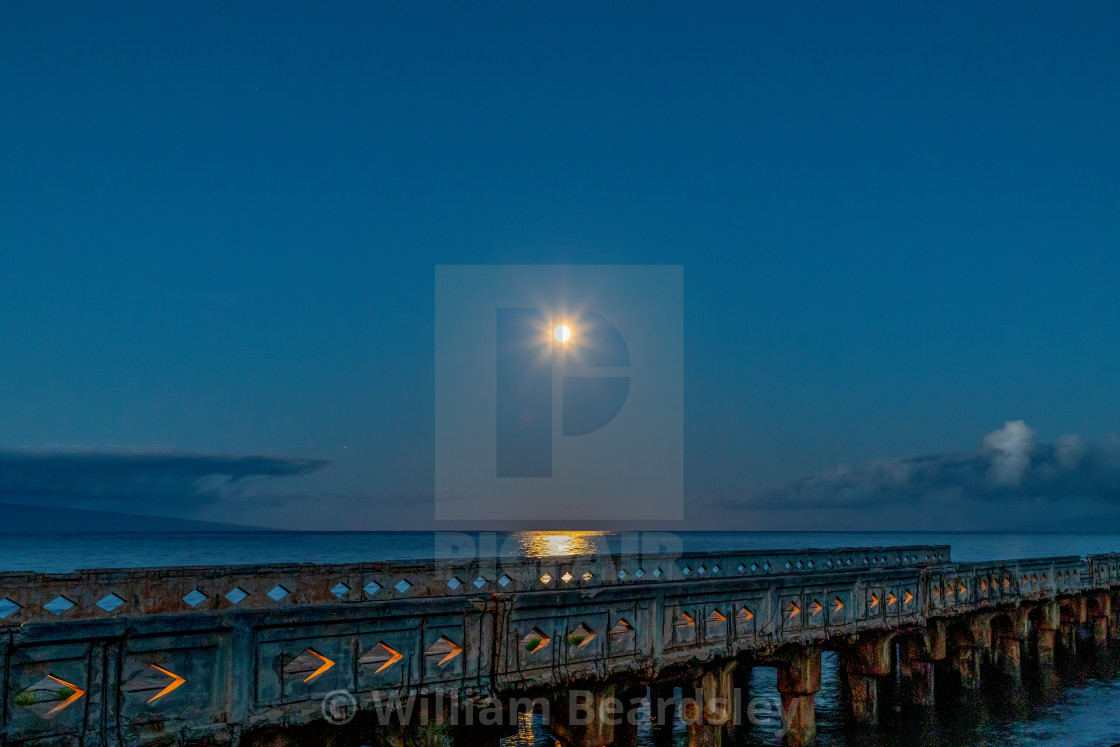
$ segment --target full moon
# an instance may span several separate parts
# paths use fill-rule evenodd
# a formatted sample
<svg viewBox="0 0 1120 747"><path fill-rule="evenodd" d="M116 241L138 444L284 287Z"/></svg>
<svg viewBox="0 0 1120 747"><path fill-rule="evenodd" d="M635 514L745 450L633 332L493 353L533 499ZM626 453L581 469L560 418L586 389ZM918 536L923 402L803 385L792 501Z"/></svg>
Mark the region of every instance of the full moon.
<svg viewBox="0 0 1120 747"><path fill-rule="evenodd" d="M560 342L566 342L571 336L571 329L566 325L561 324L555 327L553 331L554 339Z"/></svg>

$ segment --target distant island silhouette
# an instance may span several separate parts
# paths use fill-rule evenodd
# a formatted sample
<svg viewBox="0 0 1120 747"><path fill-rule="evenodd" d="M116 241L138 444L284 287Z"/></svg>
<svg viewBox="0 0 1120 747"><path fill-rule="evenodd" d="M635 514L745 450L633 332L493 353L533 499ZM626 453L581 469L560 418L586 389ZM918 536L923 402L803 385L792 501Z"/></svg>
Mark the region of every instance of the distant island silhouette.
<svg viewBox="0 0 1120 747"><path fill-rule="evenodd" d="M57 507L46 507L4 503L0 503L0 534L9 534L42 532L191 532L271 531L263 528L253 526L124 513Z"/></svg>

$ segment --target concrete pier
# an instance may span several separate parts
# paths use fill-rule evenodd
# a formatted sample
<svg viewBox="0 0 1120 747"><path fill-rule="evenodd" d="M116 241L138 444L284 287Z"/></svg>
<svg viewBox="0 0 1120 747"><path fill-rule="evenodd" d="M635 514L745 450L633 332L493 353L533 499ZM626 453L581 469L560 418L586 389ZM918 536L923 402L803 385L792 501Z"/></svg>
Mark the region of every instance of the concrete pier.
<svg viewBox="0 0 1120 747"><path fill-rule="evenodd" d="M969 689L989 678L1017 684L1028 662L1045 672L1059 655L1073 652L1083 629L1100 649L1116 638L1120 559L1116 554L954 563L948 546L905 546L661 555L614 555L326 565L286 565L81 571L68 574L0 573L0 733L4 744L32 742L98 745L297 745L286 736L305 733L322 743L359 736L365 743L490 744L521 729L509 699L540 696L550 704L550 728L569 745L628 744L635 733L624 715L597 706L617 699L625 709L649 687L656 703L676 684L700 704L700 719L685 719L692 745L717 745L726 739L728 718L742 722L745 701L734 683L753 666L777 666L777 692L750 695L779 698L789 718L788 744L813 742L822 650L838 651L844 664L845 696L855 722L879 721L881 696L897 684L904 711L934 707L943 675ZM565 695L579 688L593 701L592 717L576 723ZM399 710L410 702L435 720L421 724ZM672 727L655 715L657 740Z"/></svg>

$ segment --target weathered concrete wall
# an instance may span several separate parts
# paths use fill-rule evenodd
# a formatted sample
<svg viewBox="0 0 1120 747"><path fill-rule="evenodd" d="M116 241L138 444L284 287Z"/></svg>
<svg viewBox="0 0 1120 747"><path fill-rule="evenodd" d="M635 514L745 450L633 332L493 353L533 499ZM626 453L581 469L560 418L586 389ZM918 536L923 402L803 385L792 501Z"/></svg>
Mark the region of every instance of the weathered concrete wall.
<svg viewBox="0 0 1120 747"><path fill-rule="evenodd" d="M93 744L142 744L166 739L235 742L243 731L266 725L306 723L321 718L324 695L343 689L362 699L436 693L479 699L505 692L629 676L649 681L667 668L749 654L759 658L844 637L928 628L931 620L1024 603L1053 600L1120 583L1117 556L1067 557L991 563L953 563L946 545L693 555L591 556L525 560L89 571L60 575L0 574L0 621L1 727L6 744L45 738ZM121 603L97 606L111 594Z"/></svg>

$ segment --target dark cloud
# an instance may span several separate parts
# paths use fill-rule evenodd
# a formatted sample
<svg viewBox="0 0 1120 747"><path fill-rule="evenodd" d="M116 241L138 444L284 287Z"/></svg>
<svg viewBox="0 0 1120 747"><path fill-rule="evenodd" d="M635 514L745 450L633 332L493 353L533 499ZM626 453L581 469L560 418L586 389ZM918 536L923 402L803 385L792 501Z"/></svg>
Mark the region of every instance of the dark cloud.
<svg viewBox="0 0 1120 747"><path fill-rule="evenodd" d="M720 498L711 504L718 507L744 509L854 508L916 503L929 499L960 497L983 501L1008 501L1017 499L1092 498L1120 502L1120 438L1114 437L1098 442L1089 442L1077 436L1066 436L1051 444L1037 444L1032 430L1021 421L1010 421L1002 428L987 435L976 452L939 454L912 458L879 460L853 467L840 466L826 472L779 486L742 492Z"/></svg>
<svg viewBox="0 0 1120 747"><path fill-rule="evenodd" d="M323 460L251 455L217 455L176 452L146 452L45 449L23 450L0 449L0 501L65 503L78 506L95 503L159 512L215 502L244 493L260 479L300 476L320 470L329 463Z"/></svg>

